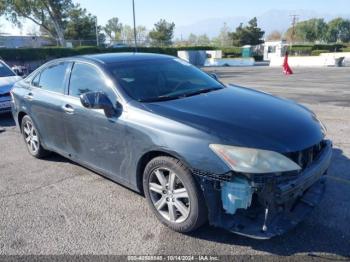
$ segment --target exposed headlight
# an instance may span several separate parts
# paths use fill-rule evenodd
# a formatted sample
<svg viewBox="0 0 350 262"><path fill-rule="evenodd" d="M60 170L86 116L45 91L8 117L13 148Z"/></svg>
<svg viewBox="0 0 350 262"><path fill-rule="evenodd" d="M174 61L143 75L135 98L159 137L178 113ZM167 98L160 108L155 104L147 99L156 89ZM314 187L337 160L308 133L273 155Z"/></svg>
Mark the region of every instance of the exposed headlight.
<svg viewBox="0 0 350 262"><path fill-rule="evenodd" d="M276 152L264 150L232 146L223 145L215 144L211 144L210 147L228 166L232 168L233 171L244 173L275 173L280 172L300 170L302 168L291 160L283 155Z"/></svg>

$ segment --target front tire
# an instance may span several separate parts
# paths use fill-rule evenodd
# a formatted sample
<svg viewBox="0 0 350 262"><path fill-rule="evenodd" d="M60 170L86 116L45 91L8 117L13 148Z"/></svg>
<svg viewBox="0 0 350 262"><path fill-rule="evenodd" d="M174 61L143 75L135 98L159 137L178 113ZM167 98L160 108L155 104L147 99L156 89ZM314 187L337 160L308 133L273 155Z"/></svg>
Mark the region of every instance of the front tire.
<svg viewBox="0 0 350 262"><path fill-rule="evenodd" d="M39 135L35 126L31 118L27 115L23 117L21 125L21 131L28 151L31 155L37 158L42 158L48 155L50 153L42 147L40 140Z"/></svg>
<svg viewBox="0 0 350 262"><path fill-rule="evenodd" d="M184 233L193 231L203 225L207 220L207 210L203 195L196 183L189 169L177 159L163 156L152 159L147 165L144 171L143 182L143 186L145 195L150 207L160 222L161 222L173 230L179 232Z"/></svg>

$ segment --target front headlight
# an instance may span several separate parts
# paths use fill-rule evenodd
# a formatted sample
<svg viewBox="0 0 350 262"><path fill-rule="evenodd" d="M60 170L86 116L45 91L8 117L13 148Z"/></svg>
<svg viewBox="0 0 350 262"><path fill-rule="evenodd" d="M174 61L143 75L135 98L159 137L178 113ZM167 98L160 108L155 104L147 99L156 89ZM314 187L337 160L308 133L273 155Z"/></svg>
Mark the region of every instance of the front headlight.
<svg viewBox="0 0 350 262"><path fill-rule="evenodd" d="M223 145L215 144L211 144L210 147L228 166L232 168L233 171L244 173L273 173L291 171L299 170L302 168L291 160L283 155L276 152L264 150L232 146Z"/></svg>

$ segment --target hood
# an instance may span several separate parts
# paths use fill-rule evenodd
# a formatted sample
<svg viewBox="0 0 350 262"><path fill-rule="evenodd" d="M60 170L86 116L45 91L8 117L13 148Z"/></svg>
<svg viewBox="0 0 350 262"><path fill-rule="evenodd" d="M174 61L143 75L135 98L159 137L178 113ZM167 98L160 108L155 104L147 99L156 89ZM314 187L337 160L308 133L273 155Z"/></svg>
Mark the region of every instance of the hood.
<svg viewBox="0 0 350 262"><path fill-rule="evenodd" d="M160 115L185 124L205 132L213 137L212 143L217 143L263 149L276 151L281 153L294 152L307 148L316 144L322 140L324 135L320 124L313 112L291 101L275 97L271 95L241 87L231 86L226 88L208 93L180 99L153 103L144 103L146 109Z"/></svg>
<svg viewBox="0 0 350 262"><path fill-rule="evenodd" d="M11 76L9 77L0 77L0 94L4 94L8 93L16 82L22 79L21 77L17 76Z"/></svg>

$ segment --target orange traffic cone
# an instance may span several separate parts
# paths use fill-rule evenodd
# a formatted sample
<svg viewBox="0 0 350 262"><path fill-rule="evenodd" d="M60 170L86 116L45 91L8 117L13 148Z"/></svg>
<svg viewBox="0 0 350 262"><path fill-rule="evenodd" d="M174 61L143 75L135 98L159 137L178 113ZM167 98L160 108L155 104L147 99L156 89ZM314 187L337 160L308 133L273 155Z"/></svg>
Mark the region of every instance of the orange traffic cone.
<svg viewBox="0 0 350 262"><path fill-rule="evenodd" d="M293 72L288 63L288 50L285 55L283 66L283 70L284 74L289 75L293 74Z"/></svg>

